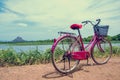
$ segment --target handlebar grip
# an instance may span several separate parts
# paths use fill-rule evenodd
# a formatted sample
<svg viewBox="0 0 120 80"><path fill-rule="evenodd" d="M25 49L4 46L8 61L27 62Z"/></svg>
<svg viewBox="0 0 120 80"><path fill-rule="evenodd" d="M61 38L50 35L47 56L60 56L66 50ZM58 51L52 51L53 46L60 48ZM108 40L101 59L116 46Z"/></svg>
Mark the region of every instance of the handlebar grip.
<svg viewBox="0 0 120 80"><path fill-rule="evenodd" d="M87 21L86 21L81 22L87 24Z"/></svg>
<svg viewBox="0 0 120 80"><path fill-rule="evenodd" d="M96 19L96 21L100 22L102 20L100 19Z"/></svg>
<svg viewBox="0 0 120 80"><path fill-rule="evenodd" d="M98 21L96 25L98 25L101 21L101 19L96 19L96 21Z"/></svg>

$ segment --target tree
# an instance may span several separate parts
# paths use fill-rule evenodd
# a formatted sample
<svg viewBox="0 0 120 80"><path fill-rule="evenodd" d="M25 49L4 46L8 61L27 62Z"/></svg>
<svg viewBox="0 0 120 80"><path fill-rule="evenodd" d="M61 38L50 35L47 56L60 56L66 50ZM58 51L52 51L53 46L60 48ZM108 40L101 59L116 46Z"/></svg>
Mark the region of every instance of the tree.
<svg viewBox="0 0 120 80"><path fill-rule="evenodd" d="M112 39L114 41L120 41L120 34L113 36Z"/></svg>

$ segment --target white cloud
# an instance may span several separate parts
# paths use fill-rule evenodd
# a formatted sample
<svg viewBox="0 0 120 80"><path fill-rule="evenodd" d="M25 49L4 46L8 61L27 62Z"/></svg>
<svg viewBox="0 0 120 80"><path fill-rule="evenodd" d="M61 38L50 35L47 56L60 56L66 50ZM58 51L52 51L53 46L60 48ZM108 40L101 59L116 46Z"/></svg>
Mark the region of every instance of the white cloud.
<svg viewBox="0 0 120 80"><path fill-rule="evenodd" d="M82 0L75 0L77 1L69 0L51 0L53 1L49 0L50 1L46 0L28 0L20 1L12 0L7 2L7 6L11 9L17 12L23 13L28 16L24 17L28 20L30 20L34 21L39 22L45 25L54 26L60 25L63 26L64 24L68 24L74 21L74 20L76 21L82 19L84 17L84 13L83 11L87 6L88 8L88 5L90 1ZM16 4L18 5L13 5Z"/></svg>
<svg viewBox="0 0 120 80"><path fill-rule="evenodd" d="M28 25L24 23L18 23L17 25L21 27L28 27Z"/></svg>
<svg viewBox="0 0 120 80"><path fill-rule="evenodd" d="M114 9L113 5L118 5L118 3L111 4L107 5L102 5L104 6L99 7L99 9L95 9L90 11L91 10L84 10L91 5L94 0L88 0L90 1L86 0L48 0L50 1L46 0L25 0L21 1L15 0L11 0L7 2L7 6L13 10L17 12L23 13L27 15L25 18L29 20L35 21L38 22L42 22L40 23L51 25L49 24L54 24L58 25L63 24L70 22L71 20L74 21L89 19L100 17L110 17L108 16L113 14L106 15L108 14L104 13L106 14L98 14L97 12L110 9ZM105 3L109 0L105 1L101 1L101 3ZM95 7L97 5L96 3ZM57 22L60 21L59 23ZM18 5L15 5L16 4Z"/></svg>
<svg viewBox="0 0 120 80"><path fill-rule="evenodd" d="M1 17L0 22L1 23L8 23L18 19L20 18L16 15L11 13L3 13L5 14L0 14L0 19Z"/></svg>
<svg viewBox="0 0 120 80"><path fill-rule="evenodd" d="M28 29L28 33L30 30L32 33L28 35L36 35L35 31L36 32L41 34L38 35L41 35L42 33L47 35L47 34L51 33L51 34L55 33L60 30L69 31L70 31L69 26L73 23L79 23L84 20L94 20L95 22L95 19L99 18L103 19L102 23L109 24L117 28L119 23L117 22L120 22L120 21L118 18L117 20L113 19L110 20L109 18L116 16L120 17L119 14L120 10L119 12L120 4L119 6L120 1L108 0L100 1L102 0L7 0L6 4L5 2L7 8L11 10L3 14L0 14L0 24L2 24L6 27L8 27L9 26L5 26L6 23L11 25L11 24L15 26L15 28L18 28L19 26L22 28L26 27L31 25L32 26ZM91 32L87 33L89 32L85 29L91 30L91 27L85 27L84 30L85 30L83 35L86 36L88 36ZM42 30L43 28L48 29L50 30L47 32ZM20 16L19 14L23 14L26 16ZM34 26L34 22L38 24ZM22 29L23 33L25 33L24 29ZM112 31L113 33L117 30L114 29L114 31ZM111 9L111 13L106 11L110 11ZM111 23L115 22L114 23L114 24ZM111 29L113 29L112 27ZM31 30L32 28L32 32ZM113 3L110 3L111 2ZM18 16L17 14L18 13ZM17 21L19 22L16 22Z"/></svg>

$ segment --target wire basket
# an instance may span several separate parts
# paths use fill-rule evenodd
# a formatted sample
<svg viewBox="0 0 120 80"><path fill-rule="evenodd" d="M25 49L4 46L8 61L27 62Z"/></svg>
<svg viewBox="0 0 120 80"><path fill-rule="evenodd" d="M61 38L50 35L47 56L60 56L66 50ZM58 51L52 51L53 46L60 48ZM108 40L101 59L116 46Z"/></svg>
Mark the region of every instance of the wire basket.
<svg viewBox="0 0 120 80"><path fill-rule="evenodd" d="M95 33L99 36L103 36L106 37L108 33L109 26L107 25L103 26L98 26L94 27L94 29Z"/></svg>

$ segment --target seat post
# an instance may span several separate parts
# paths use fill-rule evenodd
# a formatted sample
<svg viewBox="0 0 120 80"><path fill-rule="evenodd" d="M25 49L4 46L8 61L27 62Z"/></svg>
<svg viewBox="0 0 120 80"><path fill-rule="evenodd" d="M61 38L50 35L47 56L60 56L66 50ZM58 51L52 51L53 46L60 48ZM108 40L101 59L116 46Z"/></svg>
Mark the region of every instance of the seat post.
<svg viewBox="0 0 120 80"><path fill-rule="evenodd" d="M80 37L81 35L80 30L78 28L78 33Z"/></svg>
<svg viewBox="0 0 120 80"><path fill-rule="evenodd" d="M78 32L80 39L81 46L83 51L85 50L84 47L84 46L81 34L79 29L78 28Z"/></svg>

